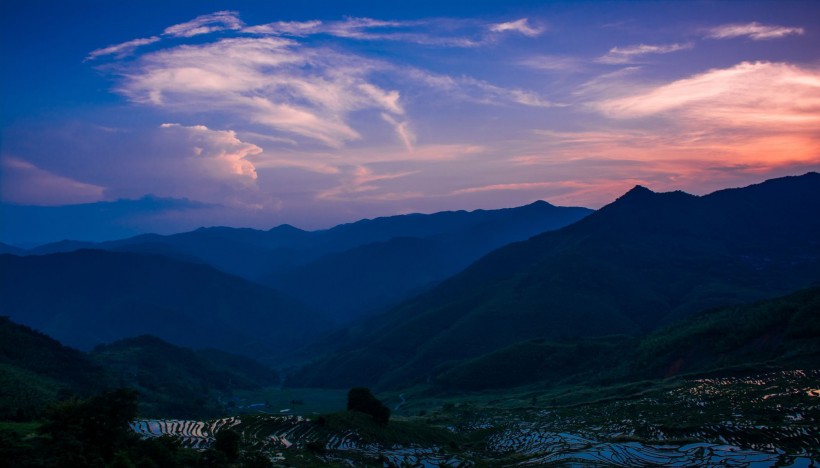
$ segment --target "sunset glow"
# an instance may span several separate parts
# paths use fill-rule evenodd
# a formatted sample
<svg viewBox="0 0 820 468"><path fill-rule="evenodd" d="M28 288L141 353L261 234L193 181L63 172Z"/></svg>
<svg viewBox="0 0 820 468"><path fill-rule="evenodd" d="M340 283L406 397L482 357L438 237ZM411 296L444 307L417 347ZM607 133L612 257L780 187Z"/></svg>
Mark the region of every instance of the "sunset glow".
<svg viewBox="0 0 820 468"><path fill-rule="evenodd" d="M2 4L2 137L0 145L0 201L3 206L65 206L89 203L123 203L150 197L167 201L158 209L137 205L101 222L121 225L129 232L175 232L213 224L267 228L286 223L312 230L362 218L405 213L518 206L540 199L557 204L601 207L638 183L657 191L682 190L697 194L820 169L820 6L810 1L736 2L498 2L492 5L366 4L230 2L230 9L211 1L154 3L10 1ZM25 222L24 214L0 228L0 241L18 243L60 240L61 233L24 232L8 224Z"/></svg>

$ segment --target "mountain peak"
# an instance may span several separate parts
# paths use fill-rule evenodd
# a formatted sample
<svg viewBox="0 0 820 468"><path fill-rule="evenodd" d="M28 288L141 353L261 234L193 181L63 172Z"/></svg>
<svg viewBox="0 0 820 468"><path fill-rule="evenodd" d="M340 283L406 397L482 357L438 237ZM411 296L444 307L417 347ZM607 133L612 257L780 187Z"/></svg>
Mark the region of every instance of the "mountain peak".
<svg viewBox="0 0 820 468"><path fill-rule="evenodd" d="M306 232L303 230L295 227L295 226L288 224L282 224L272 228L267 232Z"/></svg>
<svg viewBox="0 0 820 468"><path fill-rule="evenodd" d="M634 187L614 201L613 204L620 202L642 200L644 200L653 195L655 195L655 192L641 185L635 185Z"/></svg>
<svg viewBox="0 0 820 468"><path fill-rule="evenodd" d="M654 194L655 192L641 185L635 185L632 189L628 191L625 195L636 194Z"/></svg>
<svg viewBox="0 0 820 468"><path fill-rule="evenodd" d="M527 207L553 207L555 206L546 201L542 200L537 200L528 205L524 205Z"/></svg>

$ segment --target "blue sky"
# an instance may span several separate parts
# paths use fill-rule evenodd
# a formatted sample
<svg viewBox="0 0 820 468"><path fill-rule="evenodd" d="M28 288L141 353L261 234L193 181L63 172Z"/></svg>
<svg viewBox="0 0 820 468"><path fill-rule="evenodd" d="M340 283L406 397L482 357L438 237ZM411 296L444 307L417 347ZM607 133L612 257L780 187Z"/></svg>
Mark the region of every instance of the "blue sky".
<svg viewBox="0 0 820 468"><path fill-rule="evenodd" d="M285 222L311 230L362 218L403 213L516 206L541 199L560 205L600 207L638 183L658 191L682 189L697 194L820 169L820 2L254 2L107 2L7 1L2 3L2 100L0 154L0 242L35 243L68 237L95 240L144 232L174 232L213 224L269 228Z"/></svg>

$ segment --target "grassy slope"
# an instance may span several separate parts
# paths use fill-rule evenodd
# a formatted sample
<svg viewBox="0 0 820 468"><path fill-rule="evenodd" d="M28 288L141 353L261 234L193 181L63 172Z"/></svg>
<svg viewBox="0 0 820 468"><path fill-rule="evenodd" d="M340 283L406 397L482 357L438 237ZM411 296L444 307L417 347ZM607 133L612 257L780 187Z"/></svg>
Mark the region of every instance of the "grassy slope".
<svg viewBox="0 0 820 468"><path fill-rule="evenodd" d="M814 287L780 298L739 306L710 310L655 331L640 339L621 337L567 340L559 342L540 340L518 343L495 352L441 369L434 381L439 385L447 388L470 390L511 387L539 382L547 382L553 384L619 382L668 377L685 373L714 371L731 367L764 368L815 367L820 360L820 287Z"/></svg>

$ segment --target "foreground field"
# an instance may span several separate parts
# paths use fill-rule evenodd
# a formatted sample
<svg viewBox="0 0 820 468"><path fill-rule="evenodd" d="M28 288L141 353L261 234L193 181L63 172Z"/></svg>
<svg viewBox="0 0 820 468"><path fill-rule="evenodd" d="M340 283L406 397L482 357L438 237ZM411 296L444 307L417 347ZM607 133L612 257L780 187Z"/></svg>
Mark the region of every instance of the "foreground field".
<svg viewBox="0 0 820 468"><path fill-rule="evenodd" d="M649 465L808 466L820 459L820 371L791 370L741 377L697 378L600 390L599 399L592 390L561 395L542 395L535 389L505 400L479 395L459 402L413 397L398 413L416 412L415 416L397 416L386 426L380 426L367 416L359 413L335 413L311 417L257 413L207 422L158 420L134 421L132 429L147 438L169 435L179 438L184 445L200 449L209 446L218 432L228 427L242 434L243 446L263 452L273 463L290 466L340 465L407 466L536 466L558 462L567 464L633 466ZM417 409L430 406L438 400L436 409Z"/></svg>

